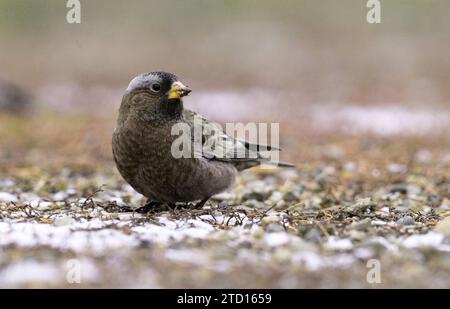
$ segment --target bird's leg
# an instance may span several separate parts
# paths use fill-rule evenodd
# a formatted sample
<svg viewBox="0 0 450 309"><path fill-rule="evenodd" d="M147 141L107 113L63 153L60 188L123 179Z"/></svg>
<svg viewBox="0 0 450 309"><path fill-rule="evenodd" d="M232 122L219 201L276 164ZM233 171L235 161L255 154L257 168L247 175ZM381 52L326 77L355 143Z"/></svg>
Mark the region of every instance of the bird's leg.
<svg viewBox="0 0 450 309"><path fill-rule="evenodd" d="M135 210L135 212L144 214L149 212L153 210L157 207L162 205L162 203L160 202L153 201L149 201L143 206Z"/></svg>
<svg viewBox="0 0 450 309"><path fill-rule="evenodd" d="M204 199L197 203L194 207L196 209L201 209L210 198L211 197L208 197Z"/></svg>
<svg viewBox="0 0 450 309"><path fill-rule="evenodd" d="M128 212L132 212L134 211L132 207L128 206L118 206L118 211L116 212L124 213Z"/></svg>

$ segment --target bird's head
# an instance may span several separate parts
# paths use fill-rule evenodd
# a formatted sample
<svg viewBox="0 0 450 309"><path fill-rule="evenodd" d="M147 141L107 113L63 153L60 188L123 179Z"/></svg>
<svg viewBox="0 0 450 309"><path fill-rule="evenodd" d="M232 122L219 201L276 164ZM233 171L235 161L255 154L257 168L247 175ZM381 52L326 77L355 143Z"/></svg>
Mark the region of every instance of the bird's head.
<svg viewBox="0 0 450 309"><path fill-rule="evenodd" d="M182 101L182 97L186 96L192 91L179 80L175 74L164 72L151 72L138 75L130 83L122 101L121 112L133 112L145 118L160 117L174 117L179 116L183 109Z"/></svg>

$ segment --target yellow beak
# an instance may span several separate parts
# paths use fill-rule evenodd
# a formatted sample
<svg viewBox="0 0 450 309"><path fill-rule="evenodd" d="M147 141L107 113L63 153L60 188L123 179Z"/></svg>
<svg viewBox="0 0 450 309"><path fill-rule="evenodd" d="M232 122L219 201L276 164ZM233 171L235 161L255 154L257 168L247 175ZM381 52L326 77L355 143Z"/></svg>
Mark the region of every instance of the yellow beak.
<svg viewBox="0 0 450 309"><path fill-rule="evenodd" d="M191 91L191 89L190 89L182 83L178 81L177 81L172 84L171 88L168 93L168 98L171 99L179 99L184 96L187 96Z"/></svg>

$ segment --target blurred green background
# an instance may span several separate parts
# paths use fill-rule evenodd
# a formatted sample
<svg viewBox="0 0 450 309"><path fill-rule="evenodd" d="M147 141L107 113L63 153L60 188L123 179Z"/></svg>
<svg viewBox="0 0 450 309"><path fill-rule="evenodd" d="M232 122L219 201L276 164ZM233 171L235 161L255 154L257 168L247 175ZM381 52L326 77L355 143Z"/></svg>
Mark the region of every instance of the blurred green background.
<svg viewBox="0 0 450 309"><path fill-rule="evenodd" d="M155 70L173 71L196 90L263 88L269 90L284 90L297 94L298 103L346 102L371 103L395 102L403 104L448 103L450 96L450 58L450 0L382 0L382 24L367 24L366 19L367 9L365 0L310 0L306 1L296 0L231 0L223 1L193 0L143 1L105 0L81 1L81 24L67 24L66 19L66 0L0 0L0 78L33 89L40 89L49 84L69 81L82 86L104 85L124 89L131 78L139 73Z"/></svg>

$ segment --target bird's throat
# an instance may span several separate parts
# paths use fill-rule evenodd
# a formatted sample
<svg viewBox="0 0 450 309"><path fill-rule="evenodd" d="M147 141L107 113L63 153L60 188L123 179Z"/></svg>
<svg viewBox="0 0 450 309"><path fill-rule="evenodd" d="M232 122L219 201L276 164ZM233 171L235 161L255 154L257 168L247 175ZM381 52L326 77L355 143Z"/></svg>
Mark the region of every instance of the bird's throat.
<svg viewBox="0 0 450 309"><path fill-rule="evenodd" d="M183 102L179 99L169 99L166 105L166 111L169 116L175 118L177 118L181 116L183 111Z"/></svg>

